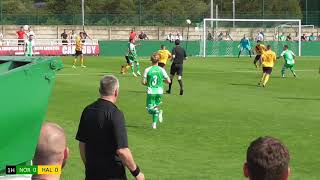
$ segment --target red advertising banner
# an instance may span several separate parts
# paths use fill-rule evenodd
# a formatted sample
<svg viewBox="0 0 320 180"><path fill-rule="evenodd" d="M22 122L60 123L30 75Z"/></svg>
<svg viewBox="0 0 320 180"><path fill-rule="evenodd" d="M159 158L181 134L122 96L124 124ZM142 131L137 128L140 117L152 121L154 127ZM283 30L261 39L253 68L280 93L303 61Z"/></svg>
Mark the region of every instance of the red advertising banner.
<svg viewBox="0 0 320 180"><path fill-rule="evenodd" d="M69 45L54 45L50 46L35 46L33 51L34 55L47 56L54 56L71 55L75 54L75 46ZM0 46L0 56L20 55L24 55L25 47L23 46ZM82 51L84 55L99 55L100 51L100 49L99 45L84 45Z"/></svg>

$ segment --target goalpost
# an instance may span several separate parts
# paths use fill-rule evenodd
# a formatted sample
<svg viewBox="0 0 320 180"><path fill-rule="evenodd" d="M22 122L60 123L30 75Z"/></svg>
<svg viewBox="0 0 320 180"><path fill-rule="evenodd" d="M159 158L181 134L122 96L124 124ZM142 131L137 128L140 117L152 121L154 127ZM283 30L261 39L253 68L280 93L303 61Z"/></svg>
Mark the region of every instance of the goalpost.
<svg viewBox="0 0 320 180"><path fill-rule="evenodd" d="M283 45L288 44L291 49L298 55L301 56L301 20L299 19L235 19L205 18L199 28L202 34L200 34L200 50L199 55L203 57L210 56L235 56L239 51L238 45L240 41L244 34L250 39L252 49L255 45L256 41L256 37L259 32L263 32L264 40L263 44L270 44L273 49L277 53L282 50ZM292 39L288 38L288 41L279 38L280 34L290 35ZM285 25L288 27L285 29L278 29L281 25ZM236 25L233 27L234 23Z"/></svg>

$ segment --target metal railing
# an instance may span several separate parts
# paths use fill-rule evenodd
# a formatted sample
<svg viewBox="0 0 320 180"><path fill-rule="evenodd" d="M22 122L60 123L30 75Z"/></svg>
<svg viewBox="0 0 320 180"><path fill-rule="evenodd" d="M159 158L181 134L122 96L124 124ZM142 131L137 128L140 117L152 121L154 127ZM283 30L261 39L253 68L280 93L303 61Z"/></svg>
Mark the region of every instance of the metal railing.
<svg viewBox="0 0 320 180"><path fill-rule="evenodd" d="M71 39L68 39L67 42L63 42L63 39L34 39L33 41L36 46L48 46L65 45L75 45L75 41ZM19 39L2 39L1 42L2 46L16 46L19 44L21 44L21 42L19 42ZM97 39L84 39L86 40L82 41L84 45L97 45L99 44ZM24 41L26 41L25 39Z"/></svg>

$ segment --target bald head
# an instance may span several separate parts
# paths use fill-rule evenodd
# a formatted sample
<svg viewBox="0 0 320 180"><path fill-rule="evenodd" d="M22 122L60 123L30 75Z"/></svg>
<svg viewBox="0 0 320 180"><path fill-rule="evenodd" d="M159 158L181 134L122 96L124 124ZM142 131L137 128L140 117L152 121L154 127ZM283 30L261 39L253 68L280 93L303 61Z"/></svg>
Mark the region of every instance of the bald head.
<svg viewBox="0 0 320 180"><path fill-rule="evenodd" d="M34 165L51 165L55 164L60 165L64 164L64 160L66 159L67 153L66 137L63 129L58 125L54 123L44 123L42 126L39 138L38 143L33 161Z"/></svg>

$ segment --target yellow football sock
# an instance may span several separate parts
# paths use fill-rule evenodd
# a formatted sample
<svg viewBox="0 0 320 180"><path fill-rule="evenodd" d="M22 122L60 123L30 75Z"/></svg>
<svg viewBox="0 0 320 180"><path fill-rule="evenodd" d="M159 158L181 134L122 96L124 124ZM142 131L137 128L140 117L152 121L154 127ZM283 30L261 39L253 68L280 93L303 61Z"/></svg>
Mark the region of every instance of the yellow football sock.
<svg viewBox="0 0 320 180"><path fill-rule="evenodd" d="M265 78L265 74L266 75L264 72L260 81L260 83L263 83Z"/></svg>
<svg viewBox="0 0 320 180"><path fill-rule="evenodd" d="M85 58L81 57L81 64L83 67L84 63L84 59Z"/></svg>
<svg viewBox="0 0 320 180"><path fill-rule="evenodd" d="M265 86L269 79L269 76L271 75L267 74L266 73L263 83L264 87Z"/></svg>
<svg viewBox="0 0 320 180"><path fill-rule="evenodd" d="M75 58L73 62L74 67L75 66L77 61L77 58Z"/></svg>

